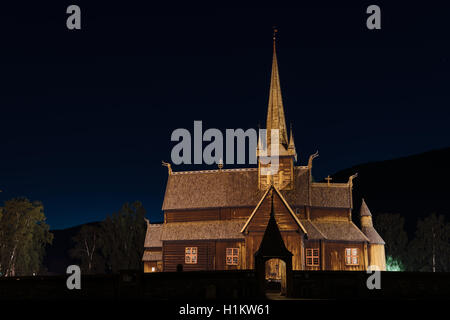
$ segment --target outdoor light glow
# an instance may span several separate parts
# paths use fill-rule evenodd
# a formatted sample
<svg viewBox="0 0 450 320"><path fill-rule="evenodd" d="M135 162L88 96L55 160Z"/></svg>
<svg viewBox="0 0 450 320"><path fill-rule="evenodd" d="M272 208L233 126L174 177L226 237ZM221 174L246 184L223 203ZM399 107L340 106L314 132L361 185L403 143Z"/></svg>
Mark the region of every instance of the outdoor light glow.
<svg viewBox="0 0 450 320"><path fill-rule="evenodd" d="M404 271L404 268L400 260L394 258L390 256L387 256L386 261L386 270L389 271Z"/></svg>

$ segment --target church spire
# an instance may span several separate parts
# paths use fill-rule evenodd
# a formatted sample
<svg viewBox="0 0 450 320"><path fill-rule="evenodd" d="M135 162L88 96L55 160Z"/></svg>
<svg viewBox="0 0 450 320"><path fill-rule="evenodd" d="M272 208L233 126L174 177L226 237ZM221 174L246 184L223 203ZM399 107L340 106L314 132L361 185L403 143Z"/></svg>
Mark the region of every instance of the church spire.
<svg viewBox="0 0 450 320"><path fill-rule="evenodd" d="M278 190L292 190L294 187L294 173L295 171L294 162L297 158L292 131L290 141L288 138L281 91L276 51L276 39L277 29L274 28L273 41L273 56L268 109L267 113L266 136L265 143L259 140L257 150L259 172L258 177L258 189L265 190L273 184ZM277 130L278 134L277 141L271 141L273 130Z"/></svg>
<svg viewBox="0 0 450 320"><path fill-rule="evenodd" d="M278 29L274 28L273 41L273 56L270 89L269 101L267 119L267 146L270 146L271 140L271 129L279 129L279 143L285 147L283 148L288 148L288 139L282 99L279 75L277 59L276 52L276 35Z"/></svg>

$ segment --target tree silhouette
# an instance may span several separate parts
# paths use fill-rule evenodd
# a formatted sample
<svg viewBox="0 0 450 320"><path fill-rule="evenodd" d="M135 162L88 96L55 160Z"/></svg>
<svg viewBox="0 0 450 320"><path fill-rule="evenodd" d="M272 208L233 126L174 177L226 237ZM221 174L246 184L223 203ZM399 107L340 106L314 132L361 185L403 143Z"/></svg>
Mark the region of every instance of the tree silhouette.
<svg viewBox="0 0 450 320"><path fill-rule="evenodd" d="M7 276L12 276L31 275L39 273L42 267L42 262L45 252L45 246L52 243L53 235L49 231L49 227L45 222L46 218L43 210L43 206L41 202L31 202L25 198L17 198L11 200L5 201L4 206L1 210L0 221L0 274Z"/></svg>
<svg viewBox="0 0 450 320"><path fill-rule="evenodd" d="M97 225L83 225L77 235L73 239L75 245L73 249L71 249L70 255L80 261L80 267L83 272L88 274L99 273L105 273L105 263L104 258L101 253L102 237L102 229Z"/></svg>
<svg viewBox="0 0 450 320"><path fill-rule="evenodd" d="M418 221L414 240L412 241L409 249L410 255L410 263L415 270L421 271L444 272L450 271L450 246L449 242L450 232L450 225L445 220L445 218L442 214L438 216L434 213L424 219Z"/></svg>
<svg viewBox="0 0 450 320"><path fill-rule="evenodd" d="M144 243L146 231L146 223L144 219L146 212L140 201L137 201L132 204L125 203L119 211L106 218L101 224L101 251L106 261L107 271L116 272L122 269L142 269L142 257L144 249Z"/></svg>
<svg viewBox="0 0 450 320"><path fill-rule="evenodd" d="M374 216L374 225L376 229L385 242L385 246L386 256L400 265L404 265L407 260L406 252L406 248L408 243L408 238L404 228L405 220L400 214L395 214L384 213Z"/></svg>
<svg viewBox="0 0 450 320"><path fill-rule="evenodd" d="M124 269L142 269L142 257L144 249L144 242L146 231L146 223L144 219L146 212L140 201L137 201L131 204L125 203L119 211L109 216L98 225L86 225L81 228L79 232L73 239L75 245L71 252L71 256L80 260L82 270L87 273L98 273L111 272L115 273Z"/></svg>

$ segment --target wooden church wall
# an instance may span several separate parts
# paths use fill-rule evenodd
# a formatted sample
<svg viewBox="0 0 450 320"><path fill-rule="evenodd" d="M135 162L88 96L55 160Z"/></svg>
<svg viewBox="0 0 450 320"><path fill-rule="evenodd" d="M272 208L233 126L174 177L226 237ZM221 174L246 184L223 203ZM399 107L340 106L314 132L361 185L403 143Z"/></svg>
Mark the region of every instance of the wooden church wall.
<svg viewBox="0 0 450 320"><path fill-rule="evenodd" d="M381 269L379 270L385 271L386 269L385 248L383 244L371 244L368 249L369 263L367 264L371 265L375 265L377 266Z"/></svg>
<svg viewBox="0 0 450 320"><path fill-rule="evenodd" d="M263 237L263 232L253 232L245 237L246 257L245 265L244 268L247 269L254 269L254 265L255 261L254 259L254 255L259 248L261 242Z"/></svg>
<svg viewBox="0 0 450 320"><path fill-rule="evenodd" d="M295 232L281 232L282 237L286 247L293 255L292 260L292 270L303 270L303 259L304 261L303 252L303 240L302 242L303 234Z"/></svg>
<svg viewBox="0 0 450 320"><path fill-rule="evenodd" d="M234 208L217 208L207 209L185 210L169 210L165 211L165 223L178 222L200 221L217 220L224 220L237 219L248 218L252 212L253 208L249 207L238 207Z"/></svg>
<svg viewBox="0 0 450 320"><path fill-rule="evenodd" d="M365 257L366 252L365 247L363 243L356 243L334 242L325 242L325 266L324 264L325 270L344 270L349 271L366 270L366 266ZM351 265L346 265L345 260L345 248L358 248L359 265L355 266Z"/></svg>
<svg viewBox="0 0 450 320"><path fill-rule="evenodd" d="M279 159L278 169L277 173L272 176L259 174L259 181L260 189L266 189L270 186L272 177L275 186L279 188L281 186L286 189L293 189L293 182L292 180L294 167L293 162L291 157L286 157L280 156ZM267 168L271 166L271 164L264 164L260 162L259 163L260 168Z"/></svg>
<svg viewBox="0 0 450 320"><path fill-rule="evenodd" d="M215 270L231 270L242 269L246 262L246 256L245 241L215 241L215 254L216 252L215 261ZM226 248L239 248L239 258L238 265L226 265Z"/></svg>
<svg viewBox="0 0 450 320"><path fill-rule="evenodd" d="M206 240L202 241L168 241L164 242L163 251L163 269L167 272L175 272L179 263L183 266L183 271L217 270L229 270L242 269L246 262L245 252L246 253L244 241L224 241ZM239 248L239 261L237 266L226 264L226 248ZM185 247L197 247L197 264L185 264Z"/></svg>
<svg viewBox="0 0 450 320"><path fill-rule="evenodd" d="M345 209L323 208L312 208L310 212L310 219L313 220L317 219L318 220L323 220L344 221L348 221L350 216L350 214L349 209Z"/></svg>
<svg viewBox="0 0 450 320"><path fill-rule="evenodd" d="M198 221L213 220L220 220L220 209L211 209L209 210L193 210L171 211L165 211L165 223L178 222Z"/></svg>
<svg viewBox="0 0 450 320"><path fill-rule="evenodd" d="M214 270L215 242L211 241L181 241L173 242L165 241L163 247L163 268L165 272L173 272L177 271L177 265L180 264L183 266L183 271ZM198 252L197 257L197 264L185 264L185 247L197 247Z"/></svg>
<svg viewBox="0 0 450 320"><path fill-rule="evenodd" d="M147 261L145 262L144 263L144 272L147 273L152 272L156 272L157 270L157 262L155 261ZM154 271L152 271L152 268L154 268Z"/></svg>
<svg viewBox="0 0 450 320"><path fill-rule="evenodd" d="M304 269L307 270L322 270L322 266L324 263L324 259L325 255L323 253L323 249L320 241L314 240L306 240L304 246L303 255L304 255L303 259L305 259L306 252L305 250L308 249L319 249L319 266L307 266L305 260Z"/></svg>
<svg viewBox="0 0 450 320"><path fill-rule="evenodd" d="M300 228L276 192L274 192L273 202L276 222L280 231L296 231ZM254 215L247 228L248 232L264 232L268 223L270 217L271 205L271 198L269 194L263 201L257 211Z"/></svg>

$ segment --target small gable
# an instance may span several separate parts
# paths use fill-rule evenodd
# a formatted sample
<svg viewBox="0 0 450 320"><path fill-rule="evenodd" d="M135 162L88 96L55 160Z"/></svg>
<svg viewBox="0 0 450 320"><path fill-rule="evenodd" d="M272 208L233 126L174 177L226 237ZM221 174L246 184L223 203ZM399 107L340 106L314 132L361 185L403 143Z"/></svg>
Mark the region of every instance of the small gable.
<svg viewBox="0 0 450 320"><path fill-rule="evenodd" d="M268 224L271 210L271 199L273 193L273 198L274 214L278 227L280 231L301 231L306 233L300 222L277 190L272 186L264 195L260 202L256 207L252 214L243 228L242 231L255 232L264 232Z"/></svg>

